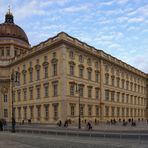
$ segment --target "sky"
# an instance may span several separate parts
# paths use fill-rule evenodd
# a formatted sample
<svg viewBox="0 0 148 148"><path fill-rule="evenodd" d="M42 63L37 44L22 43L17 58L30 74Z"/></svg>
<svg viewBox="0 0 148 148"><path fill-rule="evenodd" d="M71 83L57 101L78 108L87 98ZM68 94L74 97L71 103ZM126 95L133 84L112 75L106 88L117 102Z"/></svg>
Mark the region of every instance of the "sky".
<svg viewBox="0 0 148 148"><path fill-rule="evenodd" d="M0 23L4 22L4 16L8 9L8 5L10 4L12 13L13 13L15 23L24 29L29 39L31 46L39 44L39 43L48 39L63 31L76 38L90 45L95 47L96 49L100 49L113 56L125 62L146 73L148 73L148 0L0 0Z"/></svg>

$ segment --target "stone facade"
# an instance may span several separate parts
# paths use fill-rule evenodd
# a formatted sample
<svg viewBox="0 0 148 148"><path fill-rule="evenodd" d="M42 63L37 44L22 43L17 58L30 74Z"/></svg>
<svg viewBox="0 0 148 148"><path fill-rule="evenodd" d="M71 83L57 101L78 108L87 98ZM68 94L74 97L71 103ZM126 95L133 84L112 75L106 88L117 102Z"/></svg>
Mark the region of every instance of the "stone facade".
<svg viewBox="0 0 148 148"><path fill-rule="evenodd" d="M30 118L33 123L55 123L59 120L65 121L66 119L70 119L75 122L78 122L79 106L79 98L80 100L80 108L81 120L99 120L104 121L112 119L127 119L132 118L137 120L140 119L148 119L148 75L145 73L100 50L98 50L74 38L63 32L61 32L56 36L33 47L25 47L21 46L22 52L18 55L4 60L2 53L2 49L0 53L0 118L4 118L8 121L11 121L12 113L12 97L13 99L14 113L16 121L21 123L22 119L26 121ZM17 72L18 76L18 81L13 83L10 78L12 73ZM11 42L7 42L6 46L12 46ZM1 49L5 44L0 44ZM75 90L77 85L78 91Z"/></svg>

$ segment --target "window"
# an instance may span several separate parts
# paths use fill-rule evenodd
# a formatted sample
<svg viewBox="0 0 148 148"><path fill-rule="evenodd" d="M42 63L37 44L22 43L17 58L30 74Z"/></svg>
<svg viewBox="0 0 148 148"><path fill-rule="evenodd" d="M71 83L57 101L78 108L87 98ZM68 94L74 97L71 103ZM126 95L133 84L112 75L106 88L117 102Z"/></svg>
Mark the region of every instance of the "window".
<svg viewBox="0 0 148 148"><path fill-rule="evenodd" d="M24 109L24 118L26 121L27 117L27 107L22 108Z"/></svg>
<svg viewBox="0 0 148 148"><path fill-rule="evenodd" d="M88 71L88 80L91 80L91 77L92 73L89 69Z"/></svg>
<svg viewBox="0 0 148 148"><path fill-rule="evenodd" d="M40 78L40 69L37 69L36 72L37 76L37 80L41 79Z"/></svg>
<svg viewBox="0 0 148 148"><path fill-rule="evenodd" d="M74 57L74 52L72 51L70 51L69 56L72 60Z"/></svg>
<svg viewBox="0 0 148 148"><path fill-rule="evenodd" d="M93 64L91 62L91 59L89 57L87 60L87 64L89 65Z"/></svg>
<svg viewBox="0 0 148 148"><path fill-rule="evenodd" d="M26 84L26 73L24 71L23 76L24 84Z"/></svg>
<svg viewBox="0 0 148 148"><path fill-rule="evenodd" d="M92 87L89 86L88 89L88 98L91 98L92 96Z"/></svg>
<svg viewBox="0 0 148 148"><path fill-rule="evenodd" d="M21 107L18 107L18 119L21 119Z"/></svg>
<svg viewBox="0 0 148 148"><path fill-rule="evenodd" d="M113 76L111 76L111 85L114 86L115 84L115 77Z"/></svg>
<svg viewBox="0 0 148 148"><path fill-rule="evenodd" d="M88 116L92 116L92 105L88 105Z"/></svg>
<svg viewBox="0 0 148 148"><path fill-rule="evenodd" d="M8 101L8 97L7 94L4 94L4 102L7 102ZM14 92L13 93L14 95ZM13 98L14 98L14 97L13 96Z"/></svg>
<svg viewBox="0 0 148 148"><path fill-rule="evenodd" d="M8 116L8 109L4 109L4 117L7 118Z"/></svg>
<svg viewBox="0 0 148 148"><path fill-rule="evenodd" d="M99 82L99 72L96 71L95 74L95 81L98 82Z"/></svg>
<svg viewBox="0 0 148 148"><path fill-rule="evenodd" d="M30 106L30 118L33 119L34 117L34 110L33 106Z"/></svg>
<svg viewBox="0 0 148 148"><path fill-rule="evenodd" d="M8 46L7 51L7 56L10 56L10 50Z"/></svg>
<svg viewBox="0 0 148 148"><path fill-rule="evenodd" d="M47 97L48 97L49 88L48 85L44 85L44 96Z"/></svg>
<svg viewBox="0 0 148 148"><path fill-rule="evenodd" d="M81 94L79 94L81 98L82 96L83 98L83 86L79 86L80 88L79 87L80 91L79 93Z"/></svg>
<svg viewBox="0 0 148 148"><path fill-rule="evenodd" d="M71 116L75 116L75 105L71 104L73 105L70 105L70 110Z"/></svg>
<svg viewBox="0 0 148 148"><path fill-rule="evenodd" d="M52 67L53 65L53 76L57 76L57 63L53 63Z"/></svg>
<svg viewBox="0 0 148 148"><path fill-rule="evenodd" d="M120 87L120 78L117 78L117 87Z"/></svg>
<svg viewBox="0 0 148 148"><path fill-rule="evenodd" d="M37 106L37 120L40 120L41 116L41 106Z"/></svg>
<svg viewBox="0 0 148 148"><path fill-rule="evenodd" d="M58 94L58 84L57 83L53 83L53 95L55 98Z"/></svg>
<svg viewBox="0 0 148 148"><path fill-rule="evenodd" d="M73 76L74 76L74 65L70 64L70 75Z"/></svg>
<svg viewBox="0 0 148 148"><path fill-rule="evenodd" d="M83 56L81 54L79 57L79 62L83 63L81 62L85 61L83 60Z"/></svg>
<svg viewBox="0 0 148 148"><path fill-rule="evenodd" d="M30 95L30 100L34 99L33 98L33 88L31 88L29 89Z"/></svg>
<svg viewBox="0 0 148 148"><path fill-rule="evenodd" d="M19 102L21 99L21 91L19 90L17 92L17 96Z"/></svg>
<svg viewBox="0 0 148 148"><path fill-rule="evenodd" d="M4 56L4 50L5 49L1 48L1 56Z"/></svg>
<svg viewBox="0 0 148 148"><path fill-rule="evenodd" d="M125 81L126 80L122 79L122 89L124 89L124 85Z"/></svg>
<svg viewBox="0 0 148 148"><path fill-rule="evenodd" d="M123 92L122 95L122 103L124 103L125 94Z"/></svg>
<svg viewBox="0 0 148 148"><path fill-rule="evenodd" d="M97 88L95 89L96 93L96 99L99 99L99 88Z"/></svg>
<svg viewBox="0 0 148 148"><path fill-rule="evenodd" d="M74 84L70 84L70 96L74 96L75 86Z"/></svg>
<svg viewBox="0 0 148 148"><path fill-rule="evenodd" d="M80 116L84 116L84 105L80 104Z"/></svg>
<svg viewBox="0 0 148 148"><path fill-rule="evenodd" d="M117 92L117 102L120 102L120 92Z"/></svg>
<svg viewBox="0 0 148 148"><path fill-rule="evenodd" d="M79 77L82 78L83 78L84 68L83 67L79 67Z"/></svg>
<svg viewBox="0 0 148 148"><path fill-rule="evenodd" d="M111 101L115 101L115 92L113 91L111 91Z"/></svg>
<svg viewBox="0 0 148 148"><path fill-rule="evenodd" d="M24 101L26 101L27 97L27 89L25 89L23 90L24 96Z"/></svg>
<svg viewBox="0 0 148 148"><path fill-rule="evenodd" d="M126 89L129 90L129 81L126 81Z"/></svg>
<svg viewBox="0 0 148 148"><path fill-rule="evenodd" d="M37 92L37 99L40 99L40 87L38 87L36 88Z"/></svg>
<svg viewBox="0 0 148 148"><path fill-rule="evenodd" d="M99 106L96 106L96 116L99 116Z"/></svg>
<svg viewBox="0 0 148 148"><path fill-rule="evenodd" d="M105 113L106 117L109 116L109 107L107 106L105 106Z"/></svg>
<svg viewBox="0 0 148 148"><path fill-rule="evenodd" d="M54 115L54 120L57 120L58 118L58 104L56 103L57 104L53 104L53 108L54 112L53 111Z"/></svg>
<svg viewBox="0 0 148 148"><path fill-rule="evenodd" d="M108 101L109 99L109 90L105 90L105 100Z"/></svg>
<svg viewBox="0 0 148 148"><path fill-rule="evenodd" d="M45 111L45 120L48 120L49 118L49 105L45 105L44 107Z"/></svg>
<svg viewBox="0 0 148 148"><path fill-rule="evenodd" d="M48 66L44 66L44 77L47 78L48 78Z"/></svg>
<svg viewBox="0 0 148 148"><path fill-rule="evenodd" d="M120 109L121 108L117 107L117 117L120 117Z"/></svg>
<svg viewBox="0 0 148 148"><path fill-rule="evenodd" d="M115 112L115 108L113 107L111 107L111 113L114 118Z"/></svg>
<svg viewBox="0 0 148 148"><path fill-rule="evenodd" d="M108 85L109 83L109 74L105 74L105 84Z"/></svg>
<svg viewBox="0 0 148 148"><path fill-rule="evenodd" d="M30 71L30 82L34 81L33 80L33 73L34 72Z"/></svg>

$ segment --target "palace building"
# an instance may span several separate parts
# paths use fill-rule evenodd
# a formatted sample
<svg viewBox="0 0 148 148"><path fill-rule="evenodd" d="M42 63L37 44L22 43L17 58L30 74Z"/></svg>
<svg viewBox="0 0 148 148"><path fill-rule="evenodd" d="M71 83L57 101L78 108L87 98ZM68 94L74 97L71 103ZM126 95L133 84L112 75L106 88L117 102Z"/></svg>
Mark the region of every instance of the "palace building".
<svg viewBox="0 0 148 148"><path fill-rule="evenodd" d="M114 119L136 119L134 120L143 119L148 119L148 74L141 71L110 55L85 43L62 32L51 38L35 46L31 47L26 34L22 29L14 23L14 18L9 9L5 16L5 22L0 25L0 119L5 119L11 122L12 116L14 116L17 122L26 121L30 119L32 123L55 123L59 120L64 121L68 119L76 123L78 122L79 113L82 121L87 120L95 121L94 120L104 121Z"/></svg>

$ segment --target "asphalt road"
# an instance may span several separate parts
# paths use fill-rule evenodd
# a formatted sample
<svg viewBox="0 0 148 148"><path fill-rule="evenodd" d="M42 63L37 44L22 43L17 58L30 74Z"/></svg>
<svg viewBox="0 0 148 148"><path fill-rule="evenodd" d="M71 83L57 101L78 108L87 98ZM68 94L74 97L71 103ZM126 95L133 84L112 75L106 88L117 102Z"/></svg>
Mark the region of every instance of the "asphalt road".
<svg viewBox="0 0 148 148"><path fill-rule="evenodd" d="M98 138L86 137L74 137L70 136L44 135L39 135L23 133L16 133L4 132L0 132L0 148L148 148L148 141L144 141L132 140L125 139L127 140L117 139Z"/></svg>

